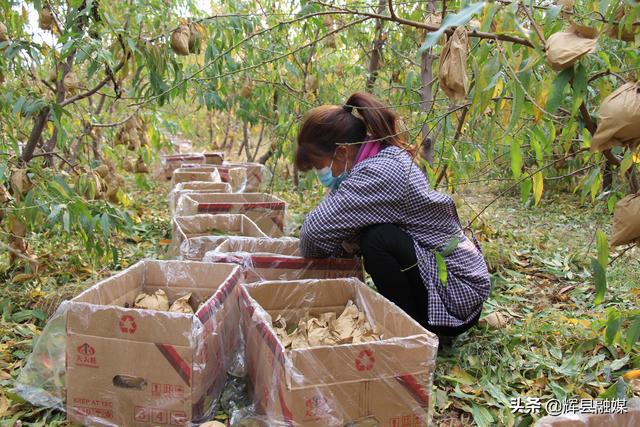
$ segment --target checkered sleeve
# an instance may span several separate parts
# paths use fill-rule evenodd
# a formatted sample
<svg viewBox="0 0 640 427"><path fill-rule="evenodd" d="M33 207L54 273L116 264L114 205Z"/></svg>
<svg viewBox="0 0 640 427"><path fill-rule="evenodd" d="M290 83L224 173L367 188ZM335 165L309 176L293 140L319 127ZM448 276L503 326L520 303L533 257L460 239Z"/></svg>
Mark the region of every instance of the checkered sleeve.
<svg viewBox="0 0 640 427"><path fill-rule="evenodd" d="M407 176L402 163L396 159L385 158L367 162L366 166L356 165L346 180L311 212L305 219L300 235L300 247L304 257L328 257L344 255L343 242L354 242L362 229L370 225L382 223L398 223L400 219L404 185L402 180Z"/></svg>

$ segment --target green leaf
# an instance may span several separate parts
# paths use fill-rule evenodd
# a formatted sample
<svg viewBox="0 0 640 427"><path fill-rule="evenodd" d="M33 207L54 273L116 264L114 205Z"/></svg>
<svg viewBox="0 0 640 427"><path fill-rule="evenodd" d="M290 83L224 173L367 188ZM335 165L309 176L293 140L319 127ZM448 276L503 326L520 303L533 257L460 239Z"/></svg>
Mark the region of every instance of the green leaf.
<svg viewBox="0 0 640 427"><path fill-rule="evenodd" d="M640 316L635 316L632 321L626 333L626 343L629 350L633 347L640 337Z"/></svg>
<svg viewBox="0 0 640 427"><path fill-rule="evenodd" d="M604 296L606 289L607 284L606 281L606 273L605 271L597 259L591 257L591 263L593 271L593 275L596 289L596 292L594 302L595 305L599 305L603 302Z"/></svg>
<svg viewBox="0 0 640 427"><path fill-rule="evenodd" d="M598 229L596 232L596 244L598 255L598 260L603 269L606 271L608 265L609 253L609 249L607 237L603 231Z"/></svg>
<svg viewBox="0 0 640 427"><path fill-rule="evenodd" d="M597 398L602 399L609 400L625 398L626 396L626 383L621 376L617 381L604 392L597 396Z"/></svg>
<svg viewBox="0 0 640 427"><path fill-rule="evenodd" d="M605 331L605 343L608 345L612 345L618 332L620 327L621 321L620 312L612 310L608 312L607 321L607 325Z"/></svg>
<svg viewBox="0 0 640 427"><path fill-rule="evenodd" d="M445 246L440 252L444 257L451 255L456 248L457 248L460 241L460 236L458 235L454 235L456 236L452 236Z"/></svg>
<svg viewBox="0 0 640 427"><path fill-rule="evenodd" d="M475 422L477 426L482 427L495 425L495 421L493 417L489 411L485 407L474 404L476 403L471 403L472 409L472 414Z"/></svg>
<svg viewBox="0 0 640 427"><path fill-rule="evenodd" d="M446 264L445 259L441 253L437 251L434 252L437 266L437 269L438 277L444 288L445 286L446 288L447 274L447 268Z"/></svg>
<svg viewBox="0 0 640 427"><path fill-rule="evenodd" d="M480 12L484 8L485 2L478 2L470 5L455 14L447 15L441 24L438 30L430 33L426 36L424 41L419 50L419 54L432 47L445 32L448 28L461 26L466 24L474 15Z"/></svg>
<svg viewBox="0 0 640 427"><path fill-rule="evenodd" d="M529 199L533 184L531 178L527 178L529 179L526 179L520 183L520 189L521 199L522 203L524 203Z"/></svg>
<svg viewBox="0 0 640 427"><path fill-rule="evenodd" d="M551 88L549 97L547 101L546 108L547 111L553 114L557 110L561 103L563 99L565 89L570 80L573 75L573 68L568 68L559 73L553 83Z"/></svg>
<svg viewBox="0 0 640 427"><path fill-rule="evenodd" d="M521 175L523 162L522 153L520 143L518 140L514 139L511 144L510 148L511 160L511 167L513 175L515 179L519 179Z"/></svg>

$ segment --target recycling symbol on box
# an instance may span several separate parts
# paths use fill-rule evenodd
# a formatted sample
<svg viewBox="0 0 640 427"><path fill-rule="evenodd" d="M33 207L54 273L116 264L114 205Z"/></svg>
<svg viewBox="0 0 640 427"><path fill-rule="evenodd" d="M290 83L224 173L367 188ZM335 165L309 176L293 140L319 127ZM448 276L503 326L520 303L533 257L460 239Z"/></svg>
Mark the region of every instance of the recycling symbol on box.
<svg viewBox="0 0 640 427"><path fill-rule="evenodd" d="M137 325L133 316L129 315L123 315L120 320L119 324L120 330L123 333L127 333L131 334L135 333L137 329Z"/></svg>
<svg viewBox="0 0 640 427"><path fill-rule="evenodd" d="M355 366L358 371L368 371L372 369L374 365L375 361L375 357L373 351L370 349L363 349L358 355L355 361Z"/></svg>

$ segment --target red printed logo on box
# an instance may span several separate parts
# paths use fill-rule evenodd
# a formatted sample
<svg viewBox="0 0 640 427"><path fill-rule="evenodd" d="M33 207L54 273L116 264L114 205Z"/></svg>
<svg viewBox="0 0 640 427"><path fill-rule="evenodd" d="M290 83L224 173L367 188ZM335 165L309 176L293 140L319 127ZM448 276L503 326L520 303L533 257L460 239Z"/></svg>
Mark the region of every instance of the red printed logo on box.
<svg viewBox="0 0 640 427"><path fill-rule="evenodd" d="M178 426L182 426L187 424L187 417L185 412L183 411L172 411L170 414L170 424L173 425Z"/></svg>
<svg viewBox="0 0 640 427"><path fill-rule="evenodd" d="M97 363L97 359L95 355L95 350L92 346L87 343L84 343L77 347L76 365L80 366L91 367L98 367Z"/></svg>
<svg viewBox="0 0 640 427"><path fill-rule="evenodd" d="M358 355L355 361L355 366L358 371L368 371L372 369L374 365L375 359L374 352L370 349L363 349Z"/></svg>
<svg viewBox="0 0 640 427"><path fill-rule="evenodd" d="M136 421L143 422L149 422L150 420L150 413L149 409L144 407L136 406L134 409L134 418Z"/></svg>
<svg viewBox="0 0 640 427"><path fill-rule="evenodd" d="M325 397L321 395L315 395L305 400L305 406L306 412L305 417L310 417L316 419L326 416L330 414L331 410L330 406Z"/></svg>
<svg viewBox="0 0 640 427"><path fill-rule="evenodd" d="M168 423L168 412L165 410L163 410L155 408L151 408L151 421L155 423L164 424Z"/></svg>
<svg viewBox="0 0 640 427"><path fill-rule="evenodd" d="M133 316L129 315L123 315L120 320L119 324L120 330L123 333L127 333L131 334L135 333L137 329L137 325Z"/></svg>

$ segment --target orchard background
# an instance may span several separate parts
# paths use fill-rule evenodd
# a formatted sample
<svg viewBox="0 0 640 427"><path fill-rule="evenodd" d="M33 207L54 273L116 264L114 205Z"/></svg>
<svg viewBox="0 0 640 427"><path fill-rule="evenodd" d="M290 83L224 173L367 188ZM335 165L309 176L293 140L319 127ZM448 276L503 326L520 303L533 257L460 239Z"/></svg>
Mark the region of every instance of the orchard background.
<svg viewBox="0 0 640 427"><path fill-rule="evenodd" d="M144 257L164 257L170 229L165 197L169 186L153 177L159 153L172 150L167 135L180 135L193 141L198 151L223 150L229 159L264 162L273 172L272 191L289 201L289 231L295 236L305 214L324 196L313 173L300 174L293 165L296 133L304 111L322 104L343 104L352 92L367 89L401 114L409 141L420 150L417 159L434 188L454 194L464 223L480 240L492 274L493 289L482 324L439 356L436 377L435 421L441 425L529 425L542 414L514 414L509 407L510 397L618 397L640 393L638 339L640 335L640 261L634 244L610 249L607 241L615 202L640 189L640 153L624 146L598 153L588 150L598 124L598 107L603 99L626 81L638 81L640 4L632 0L493 1L489 2L416 0L314 1L78 1L10 1L0 3L0 279L3 283L0 311L0 419L37 425L64 424L64 414L29 406L9 390L47 317L61 301L74 295L92 283ZM598 30L597 49L563 71L554 71L545 61L545 40L574 23ZM443 90L438 77L444 40L463 25L469 42L466 96L452 101ZM180 32L193 37L179 40Z"/></svg>

